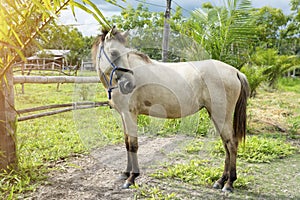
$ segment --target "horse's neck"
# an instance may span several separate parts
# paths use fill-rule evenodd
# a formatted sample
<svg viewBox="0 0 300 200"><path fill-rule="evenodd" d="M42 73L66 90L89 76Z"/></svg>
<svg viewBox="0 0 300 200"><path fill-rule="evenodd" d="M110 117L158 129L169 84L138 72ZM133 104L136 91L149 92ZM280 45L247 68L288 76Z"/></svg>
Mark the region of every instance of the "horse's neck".
<svg viewBox="0 0 300 200"><path fill-rule="evenodd" d="M138 55L137 55L133 53L132 54L131 52L130 57L128 60L130 68L131 69L136 67L146 65L150 63L146 61Z"/></svg>

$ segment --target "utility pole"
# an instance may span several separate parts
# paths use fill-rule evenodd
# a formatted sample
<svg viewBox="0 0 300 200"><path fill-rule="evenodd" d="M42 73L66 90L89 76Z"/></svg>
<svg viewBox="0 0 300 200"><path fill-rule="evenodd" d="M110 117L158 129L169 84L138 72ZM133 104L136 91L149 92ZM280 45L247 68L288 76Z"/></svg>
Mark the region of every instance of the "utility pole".
<svg viewBox="0 0 300 200"><path fill-rule="evenodd" d="M171 4L171 0L167 0L167 7L165 12L164 27L163 34L162 51L162 61L165 62L167 61L168 57L169 40L170 29L169 18L170 20Z"/></svg>

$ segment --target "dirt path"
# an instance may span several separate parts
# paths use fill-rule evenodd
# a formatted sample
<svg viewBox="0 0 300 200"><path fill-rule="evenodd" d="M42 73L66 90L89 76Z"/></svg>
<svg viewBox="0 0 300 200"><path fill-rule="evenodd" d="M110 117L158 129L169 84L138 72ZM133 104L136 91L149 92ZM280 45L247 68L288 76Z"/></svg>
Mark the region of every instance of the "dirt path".
<svg viewBox="0 0 300 200"><path fill-rule="evenodd" d="M116 145L114 146L108 146L93 152L88 156L84 156L73 159L69 162L65 162L57 165L61 170L58 174L56 170L50 174L50 177L47 181L48 183L38 188L36 192L30 195L29 199L49 200L52 199L66 199L70 200L79 199L99 199L103 200L120 199L133 199L133 194L132 190L125 190L119 189L124 182L118 180L118 176L121 171L125 169L126 159L126 153L124 145ZM146 174L151 173L154 169L150 167L159 162L167 161L167 154L177 150L179 145L183 140L183 136L177 136L179 137L163 138L159 138L139 137L139 160L142 173L138 181L140 183L146 183L148 179Z"/></svg>
<svg viewBox="0 0 300 200"><path fill-rule="evenodd" d="M300 154L281 160L276 161L269 164L261 164L253 168L255 179L254 185L248 190L242 190L236 189L233 194L226 194L208 187L197 187L185 184L177 180L165 181L161 181L147 176L160 167L159 163L164 162L168 162L172 159L168 154L180 151L184 141L193 139L186 136L177 135L177 136L165 138L158 138L140 137L139 160L142 173L137 181L139 185L144 184L150 186L157 186L168 193L175 192L180 199L280 199L300 199ZM107 146L94 152L90 155L77 157L67 162L63 162L56 165L61 171L54 170L50 175L46 183L38 188L36 192L27 195L26 199L51 200L70 200L93 199L105 200L134 199L134 189L125 190L119 189L123 182L117 180L118 173L123 170L126 162L125 149L123 145Z"/></svg>

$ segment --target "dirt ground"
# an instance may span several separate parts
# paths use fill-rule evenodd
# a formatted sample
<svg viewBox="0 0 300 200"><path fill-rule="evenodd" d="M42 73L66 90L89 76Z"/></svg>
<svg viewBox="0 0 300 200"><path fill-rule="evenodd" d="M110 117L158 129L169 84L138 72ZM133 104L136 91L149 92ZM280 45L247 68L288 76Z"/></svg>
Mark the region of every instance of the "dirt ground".
<svg viewBox="0 0 300 200"><path fill-rule="evenodd" d="M218 190L203 186L197 187L175 180L159 180L148 176L160 167L162 162L172 162L173 157L170 154L181 151L185 141L192 140L190 137L179 135L164 138L158 137L140 137L139 160L142 173L136 182L140 185L157 186L167 193L175 192L180 199L281 199L300 199L300 155L299 153L290 157L273 162L269 164L260 164L253 168L253 172L255 179L253 185L248 189L235 189L234 193L230 194L226 194ZM126 160L125 146L121 145L112 145L94 151L89 155L79 155L66 161L58 162L54 164L55 169L46 182L37 189L34 193L27 194L22 199L43 200L79 200L83 199L98 200L105 200L134 199L135 189L120 189L123 182L118 180L119 173L125 168ZM209 139L212 140L217 139L217 135ZM57 169L60 169L58 173Z"/></svg>

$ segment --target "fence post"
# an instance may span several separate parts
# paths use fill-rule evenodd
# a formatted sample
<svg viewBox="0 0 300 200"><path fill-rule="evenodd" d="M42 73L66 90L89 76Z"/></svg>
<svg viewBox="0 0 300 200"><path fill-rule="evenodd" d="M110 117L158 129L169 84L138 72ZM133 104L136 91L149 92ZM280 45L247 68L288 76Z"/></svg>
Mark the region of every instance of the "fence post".
<svg viewBox="0 0 300 200"><path fill-rule="evenodd" d="M12 67L6 74L6 76L0 80L0 114L0 169L5 169L9 166L17 164L16 147L16 134L15 136L16 128L16 112L14 108L14 99L13 76Z"/></svg>

